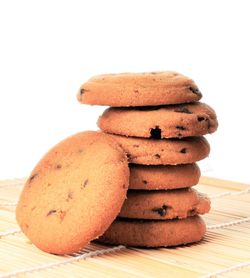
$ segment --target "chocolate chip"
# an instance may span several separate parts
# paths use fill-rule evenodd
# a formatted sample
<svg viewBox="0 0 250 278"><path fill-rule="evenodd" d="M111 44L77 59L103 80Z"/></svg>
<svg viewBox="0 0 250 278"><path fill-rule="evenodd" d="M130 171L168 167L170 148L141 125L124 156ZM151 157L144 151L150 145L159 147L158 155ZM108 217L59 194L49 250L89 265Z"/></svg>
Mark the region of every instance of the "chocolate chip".
<svg viewBox="0 0 250 278"><path fill-rule="evenodd" d="M81 187L84 188L86 187L89 181L87 178L86 180L83 181L85 182L83 182Z"/></svg>
<svg viewBox="0 0 250 278"><path fill-rule="evenodd" d="M184 107L180 107L176 109L173 111L180 113L193 114L188 108Z"/></svg>
<svg viewBox="0 0 250 278"><path fill-rule="evenodd" d="M161 139L161 128L160 130L159 126L154 127L156 128L151 128L150 133L151 137L150 135L150 138L155 139Z"/></svg>
<svg viewBox="0 0 250 278"><path fill-rule="evenodd" d="M193 216L197 214L197 213L196 209L192 209L188 211L188 216Z"/></svg>
<svg viewBox="0 0 250 278"><path fill-rule="evenodd" d="M155 154L155 156L154 154L155 158L160 159L161 158L160 154Z"/></svg>
<svg viewBox="0 0 250 278"><path fill-rule="evenodd" d="M163 207L157 208L152 209L152 211L157 213L161 216L163 217L164 216L167 214L167 206L165 205L161 206Z"/></svg>
<svg viewBox="0 0 250 278"><path fill-rule="evenodd" d="M197 117L198 121L200 122L206 120L208 120L204 117Z"/></svg>
<svg viewBox="0 0 250 278"><path fill-rule="evenodd" d="M145 184L149 183L145 180L143 180L143 183Z"/></svg>
<svg viewBox="0 0 250 278"><path fill-rule="evenodd" d="M31 208L31 212L32 211L36 209L36 206L35 206Z"/></svg>
<svg viewBox="0 0 250 278"><path fill-rule="evenodd" d="M62 223L62 220L63 222L65 215L66 217L66 211L64 211L60 210L59 213L59 217Z"/></svg>
<svg viewBox="0 0 250 278"><path fill-rule="evenodd" d="M131 154L127 153L126 155L129 161L132 157Z"/></svg>
<svg viewBox="0 0 250 278"><path fill-rule="evenodd" d="M31 176L30 177L28 182L30 183L39 175L36 173Z"/></svg>
<svg viewBox="0 0 250 278"><path fill-rule="evenodd" d="M183 154L187 153L187 148L182 148L180 151L180 153L185 153Z"/></svg>
<svg viewBox="0 0 250 278"><path fill-rule="evenodd" d="M184 131L185 129L186 131L186 128L182 126L176 126L176 129Z"/></svg>
<svg viewBox="0 0 250 278"><path fill-rule="evenodd" d="M134 90L134 93L139 93L139 90Z"/></svg>
<svg viewBox="0 0 250 278"><path fill-rule="evenodd" d="M50 210L47 214L47 216L49 216L56 213L58 211L56 210Z"/></svg>
<svg viewBox="0 0 250 278"><path fill-rule="evenodd" d="M80 95L83 95L86 91L86 89L82 88L80 90Z"/></svg>
<svg viewBox="0 0 250 278"><path fill-rule="evenodd" d="M73 200L73 193L74 192L70 191L67 196L66 201L69 202L72 198Z"/></svg>
<svg viewBox="0 0 250 278"><path fill-rule="evenodd" d="M137 144L135 144L132 146L138 148L140 146Z"/></svg>
<svg viewBox="0 0 250 278"><path fill-rule="evenodd" d="M61 169L62 167L62 165L61 164L57 164L56 167L56 169Z"/></svg>
<svg viewBox="0 0 250 278"><path fill-rule="evenodd" d="M189 90L193 93L197 95L201 95L201 93L197 87L189 87Z"/></svg>

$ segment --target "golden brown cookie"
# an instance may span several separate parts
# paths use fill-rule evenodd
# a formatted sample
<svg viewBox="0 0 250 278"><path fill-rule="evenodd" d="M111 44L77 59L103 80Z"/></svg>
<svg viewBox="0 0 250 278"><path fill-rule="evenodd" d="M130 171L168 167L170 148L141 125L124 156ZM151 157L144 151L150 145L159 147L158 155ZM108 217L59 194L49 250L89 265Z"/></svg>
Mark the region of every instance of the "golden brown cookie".
<svg viewBox="0 0 250 278"><path fill-rule="evenodd" d="M161 220L168 219L179 218L180 219L199 214L204 214L210 211L210 201L206 195L200 193L194 189L188 188L186 189L180 189L164 191L145 191L143 190L139 191L129 190L127 194L127 198L125 201L119 214L119 217L127 218L146 219L157 219Z"/></svg>
<svg viewBox="0 0 250 278"><path fill-rule="evenodd" d="M198 161L207 157L210 151L210 147L208 141L203 137L194 137L179 139L160 139L162 140L140 138L132 137L128 137L116 135L109 135L117 141L128 154L129 162L134 164L155 165L164 165L168 164L172 165L181 164L187 164L192 163Z"/></svg>
<svg viewBox="0 0 250 278"><path fill-rule="evenodd" d="M214 132L218 126L216 115L213 109L204 103L197 102L192 104L165 106L146 107L126 108L117 108L112 107L107 109L99 118L98 125L100 129L108 133L129 136L141 137L157 139L166 138L179 138L193 136L199 136Z"/></svg>
<svg viewBox="0 0 250 278"><path fill-rule="evenodd" d="M94 76L81 86L77 96L79 102L87 104L95 104L100 105L115 106L119 107L124 106L146 106L168 104L186 103L200 100L202 96L194 81L187 77L175 72L150 72L148 73L132 73L110 74Z"/></svg>
<svg viewBox="0 0 250 278"><path fill-rule="evenodd" d="M20 198L16 211L16 215L17 221L22 230L31 241L38 247L46 252L58 254L67 254L75 252L84 247L92 240L95 239L105 231L113 221L119 212L126 195L129 178L129 171L127 159L125 153L112 138L104 134L95 132L83 132L72 136L59 143L46 154L40 161L34 169L26 183Z"/></svg>
<svg viewBox="0 0 250 278"><path fill-rule="evenodd" d="M130 176L129 189L138 190L161 190L183 188L190 187L195 185L199 182L200 174L200 170L196 162L191 164L175 165L146 165L130 164Z"/></svg>
<svg viewBox="0 0 250 278"><path fill-rule="evenodd" d="M117 245L121 244L127 246L150 247L164 247L181 245L199 241L202 239L205 233L206 229L205 223L200 216L194 216L183 219L165 220L166 221L154 220L142 220L120 219L116 219L105 233L97 240L100 242L110 244Z"/></svg>

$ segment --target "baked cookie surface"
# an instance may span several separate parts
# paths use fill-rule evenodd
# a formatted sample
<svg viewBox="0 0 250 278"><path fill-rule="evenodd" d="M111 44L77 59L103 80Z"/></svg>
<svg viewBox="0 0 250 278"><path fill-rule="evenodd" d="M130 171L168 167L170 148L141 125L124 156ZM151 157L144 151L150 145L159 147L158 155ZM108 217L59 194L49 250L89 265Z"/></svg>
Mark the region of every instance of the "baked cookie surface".
<svg viewBox="0 0 250 278"><path fill-rule="evenodd" d="M193 136L199 136L214 132L218 126L216 115L213 109L204 103L197 102L192 104L165 106L146 107L128 108L116 108L112 107L105 110L103 114L99 117L98 124L100 129L108 133L129 136L141 137L157 139L166 138L179 138Z"/></svg>
<svg viewBox="0 0 250 278"><path fill-rule="evenodd" d="M157 219L161 220L178 218L180 219L185 218L199 214L204 214L210 211L210 201L206 195L199 193L194 189L189 188L187 189L182 189L163 191L145 191L143 190L139 191L129 190L127 194L127 199L126 199L118 216L125 218L148 219Z"/></svg>
<svg viewBox="0 0 250 278"><path fill-rule="evenodd" d="M195 185L199 182L200 174L200 170L196 162L191 164L175 165L148 165L130 164L130 176L129 189L140 190L162 190L182 188L190 187Z"/></svg>
<svg viewBox="0 0 250 278"><path fill-rule="evenodd" d="M200 216L194 216L183 219L165 220L166 221L154 220L142 220L120 219L116 219L105 233L97 240L100 242L110 244L117 245L121 244L126 246L149 247L161 247L174 246L186 244L199 241L202 239L205 233L206 229L205 223Z"/></svg>
<svg viewBox="0 0 250 278"><path fill-rule="evenodd" d="M103 233L113 221L119 212L126 195L129 178L129 169L126 155L119 145L107 135L95 132L83 132L72 136L59 143L46 154L40 161L34 169L26 183L20 197L16 211L16 215L17 221L25 235L38 247L44 251L56 254L67 254L78 251Z"/></svg>
<svg viewBox="0 0 250 278"><path fill-rule="evenodd" d="M148 165L164 165L189 164L203 159L208 156L210 151L210 147L208 141L203 137L192 137L180 139L161 139L161 140L141 138L120 136L120 135L110 135L109 136L115 139L127 153L130 163Z"/></svg>
<svg viewBox="0 0 250 278"><path fill-rule="evenodd" d="M146 106L168 104L186 103L201 100L202 95L193 80L181 74L174 72L150 72L148 73L132 73L110 74L94 76L82 85L77 95L79 102L87 104L91 104L121 107L132 106Z"/></svg>

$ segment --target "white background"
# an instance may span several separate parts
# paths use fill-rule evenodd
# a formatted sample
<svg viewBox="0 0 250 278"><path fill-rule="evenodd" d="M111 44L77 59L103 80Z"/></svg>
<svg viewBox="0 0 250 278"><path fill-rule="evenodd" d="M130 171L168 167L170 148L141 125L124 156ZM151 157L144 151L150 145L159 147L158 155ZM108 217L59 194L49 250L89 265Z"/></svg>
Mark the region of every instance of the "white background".
<svg viewBox="0 0 250 278"><path fill-rule="evenodd" d="M222 178L250 182L249 169L250 141L249 128L250 56L250 30L249 1L201 1L131 0L121 1L61 1L0 1L0 133L0 179L27 176L41 156L53 145L64 138L78 131L96 129L96 121L103 107L80 105L76 99L76 93L80 85L93 75L102 73L167 70L179 71L195 80L203 94L203 101L211 105L217 112L220 125L218 132L207 137L212 149L209 160L204 161L205 169L213 170L204 174L218 176Z"/></svg>

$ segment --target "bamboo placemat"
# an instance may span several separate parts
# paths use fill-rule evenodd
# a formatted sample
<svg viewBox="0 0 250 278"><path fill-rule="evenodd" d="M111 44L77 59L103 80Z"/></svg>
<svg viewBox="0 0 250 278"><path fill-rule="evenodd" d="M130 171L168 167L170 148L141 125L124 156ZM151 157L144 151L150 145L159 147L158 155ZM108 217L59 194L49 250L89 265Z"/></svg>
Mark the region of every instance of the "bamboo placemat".
<svg viewBox="0 0 250 278"><path fill-rule="evenodd" d="M206 236L202 242L185 246L173 248L143 249L107 246L93 243L80 252L71 256L57 256L45 253L37 249L20 231L15 220L15 205L23 185L24 179L0 181L0 278L17 276L23 277L122 277L250 277L250 185L215 179L206 177L202 177L197 189L208 194L212 201L212 209L210 213L204 216L208 229Z"/></svg>

